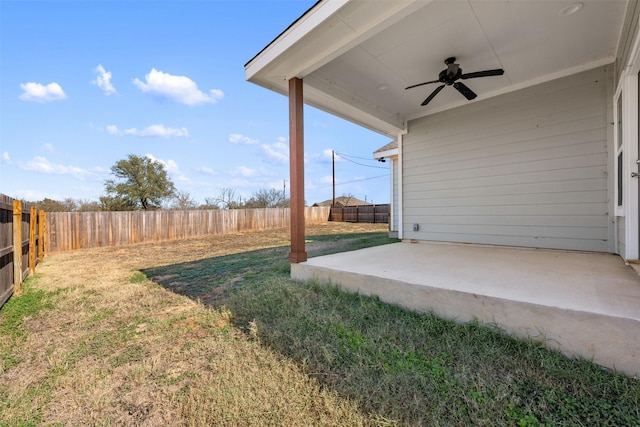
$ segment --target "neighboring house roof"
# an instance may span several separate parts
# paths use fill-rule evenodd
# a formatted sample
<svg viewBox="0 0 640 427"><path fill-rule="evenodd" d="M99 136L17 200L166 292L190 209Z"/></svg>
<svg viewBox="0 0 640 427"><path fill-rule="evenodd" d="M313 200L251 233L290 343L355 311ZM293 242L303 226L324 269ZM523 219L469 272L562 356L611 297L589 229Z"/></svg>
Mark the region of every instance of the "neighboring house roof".
<svg viewBox="0 0 640 427"><path fill-rule="evenodd" d="M374 159L378 160L398 155L398 144L397 140L394 140L382 147L375 151L374 151L373 155Z"/></svg>
<svg viewBox="0 0 640 427"><path fill-rule="evenodd" d="M414 119L563 77L614 62L626 11L635 2L617 1L585 1L578 3L534 0L508 1L467 0L399 1L321 0L316 4L245 65L246 80L282 94L288 94L288 81L294 77L304 80L304 103L394 138ZM479 96L470 102L448 85L426 107L420 104L439 85L429 84L405 90L409 86L436 79L445 67L444 60L454 55L464 73L503 68L505 75L465 80L465 84Z"/></svg>
<svg viewBox="0 0 640 427"><path fill-rule="evenodd" d="M341 196L335 198L335 206L354 206L371 205L371 203L363 201L354 197ZM313 204L313 206L332 206L334 200L330 199L325 201Z"/></svg>

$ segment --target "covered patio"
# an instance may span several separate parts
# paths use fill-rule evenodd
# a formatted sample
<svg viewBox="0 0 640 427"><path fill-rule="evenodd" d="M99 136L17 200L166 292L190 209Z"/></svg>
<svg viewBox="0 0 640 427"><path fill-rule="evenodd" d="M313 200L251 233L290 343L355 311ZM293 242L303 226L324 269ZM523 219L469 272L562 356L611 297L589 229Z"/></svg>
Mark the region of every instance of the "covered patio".
<svg viewBox="0 0 640 427"><path fill-rule="evenodd" d="M506 1L394 1L320 0L245 65L247 80L289 97L289 132L291 183L291 265L293 279L329 281L349 290L378 296L383 300L465 323L474 319L521 337L536 339L565 353L634 375L640 375L640 280L630 263L640 259L638 102L640 62L640 2ZM315 107L389 137L396 146L391 191L393 226L402 243L307 260L304 226L304 105Z"/></svg>
<svg viewBox="0 0 640 427"><path fill-rule="evenodd" d="M506 333L543 342L546 346L558 349L568 356L587 359L606 367L632 375L640 376L640 278L633 265L627 264L617 255L598 253L426 242L403 242L350 252L318 257L291 266L291 277L298 280L314 280L333 283L348 291L380 296L381 300L421 312L432 312L436 315L462 323L475 320L498 328Z"/></svg>

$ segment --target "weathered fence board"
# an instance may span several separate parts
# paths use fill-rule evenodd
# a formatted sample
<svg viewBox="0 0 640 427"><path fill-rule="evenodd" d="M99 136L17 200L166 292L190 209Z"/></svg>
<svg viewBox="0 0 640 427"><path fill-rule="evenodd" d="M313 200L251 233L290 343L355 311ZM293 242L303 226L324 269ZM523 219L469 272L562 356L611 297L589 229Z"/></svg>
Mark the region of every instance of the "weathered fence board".
<svg viewBox="0 0 640 427"><path fill-rule="evenodd" d="M0 307L6 302L13 293L13 278L14 274L13 269L13 199L0 194Z"/></svg>
<svg viewBox="0 0 640 427"><path fill-rule="evenodd" d="M30 274L34 272L37 264L44 256L43 239L45 226L43 222L44 216L39 213L36 207L28 205L0 193L0 307L15 293L19 294L22 290L22 282Z"/></svg>
<svg viewBox="0 0 640 427"><path fill-rule="evenodd" d="M343 206L345 207L337 206L331 207L329 221L348 222L375 223L389 223L389 204L383 204L381 205L373 205Z"/></svg>
<svg viewBox="0 0 640 427"><path fill-rule="evenodd" d="M109 246L120 246L136 243L166 241L215 235L288 227L290 222L290 210L286 208L267 208L261 209L203 210L175 210L108 212L46 212L46 251L51 253L85 248ZM330 207L307 207L305 211L305 221L310 224L328 221Z"/></svg>

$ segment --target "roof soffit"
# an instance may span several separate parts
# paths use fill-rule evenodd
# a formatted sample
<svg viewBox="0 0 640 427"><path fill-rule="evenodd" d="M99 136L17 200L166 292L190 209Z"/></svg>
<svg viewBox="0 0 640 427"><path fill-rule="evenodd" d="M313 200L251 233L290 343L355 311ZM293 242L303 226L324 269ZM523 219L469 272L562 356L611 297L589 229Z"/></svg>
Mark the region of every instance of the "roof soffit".
<svg viewBox="0 0 640 427"><path fill-rule="evenodd" d="M500 1L467 0L461 1L438 0L426 1L392 0L387 1L333 0L320 3L311 10L312 14L294 25L246 65L247 80L283 94L287 94L287 80L295 76L305 80L305 102L316 107L393 137L410 120L613 62L624 21L627 0L582 0L584 8L572 16L563 16L559 11L576 2L569 0L546 2L534 0ZM405 86L436 78L444 66L443 59L454 55L464 72L496 68L505 68L505 76L476 79L465 81L479 96L475 101L467 101L454 88L446 87L426 108L419 105L438 85L429 85L405 91Z"/></svg>

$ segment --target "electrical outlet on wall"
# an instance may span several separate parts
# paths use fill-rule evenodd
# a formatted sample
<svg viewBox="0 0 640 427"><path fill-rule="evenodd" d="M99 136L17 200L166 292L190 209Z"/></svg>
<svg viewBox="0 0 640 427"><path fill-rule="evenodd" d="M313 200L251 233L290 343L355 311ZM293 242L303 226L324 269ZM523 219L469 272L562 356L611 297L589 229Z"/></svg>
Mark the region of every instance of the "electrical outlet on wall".
<svg viewBox="0 0 640 427"><path fill-rule="evenodd" d="M419 224L415 223L414 225L413 223L413 231L419 231Z"/></svg>

